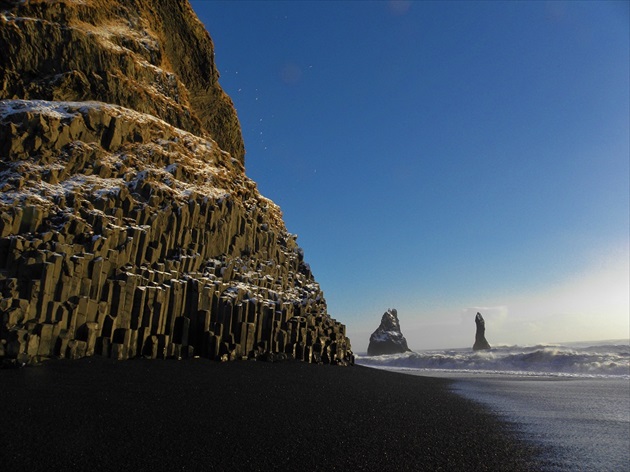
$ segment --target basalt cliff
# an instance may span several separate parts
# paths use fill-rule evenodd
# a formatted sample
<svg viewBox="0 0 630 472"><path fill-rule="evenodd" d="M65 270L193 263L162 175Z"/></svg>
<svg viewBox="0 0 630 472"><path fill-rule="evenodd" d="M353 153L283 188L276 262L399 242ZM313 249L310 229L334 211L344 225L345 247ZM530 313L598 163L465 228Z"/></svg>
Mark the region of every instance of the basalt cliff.
<svg viewBox="0 0 630 472"><path fill-rule="evenodd" d="M219 85L212 40L185 0L63 0L55 1L0 2L0 359L5 365L31 363L47 357L75 358L96 355L125 359L141 356L156 358L201 356L214 359L269 358L290 357L310 362L347 364L353 358L344 326L329 316L324 296L293 236L287 232L279 207L261 195L245 173L245 151L239 123L232 102Z"/></svg>

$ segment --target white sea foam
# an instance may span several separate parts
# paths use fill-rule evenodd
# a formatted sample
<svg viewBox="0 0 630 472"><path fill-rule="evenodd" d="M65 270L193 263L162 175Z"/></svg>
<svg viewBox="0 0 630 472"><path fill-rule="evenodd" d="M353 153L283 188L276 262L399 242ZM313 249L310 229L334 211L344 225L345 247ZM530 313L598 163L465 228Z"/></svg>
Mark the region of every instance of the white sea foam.
<svg viewBox="0 0 630 472"><path fill-rule="evenodd" d="M485 351L475 351L464 349L413 351L401 354L377 356L357 356L357 363L366 366L399 370L408 370L437 371L468 373L485 373L530 376L536 375L578 377L613 377L630 378L630 343L626 341L609 343L573 343L562 345L502 346Z"/></svg>
<svg viewBox="0 0 630 472"><path fill-rule="evenodd" d="M570 470L626 470L630 459L630 407L630 342L626 340L617 342L573 343L558 345L516 346L500 346L487 351L473 351L469 349L431 350L384 356L357 356L358 364L417 375L446 377L455 380L450 386L456 393L484 405L508 422L511 428L526 441L532 441L545 447L543 472L562 472Z"/></svg>

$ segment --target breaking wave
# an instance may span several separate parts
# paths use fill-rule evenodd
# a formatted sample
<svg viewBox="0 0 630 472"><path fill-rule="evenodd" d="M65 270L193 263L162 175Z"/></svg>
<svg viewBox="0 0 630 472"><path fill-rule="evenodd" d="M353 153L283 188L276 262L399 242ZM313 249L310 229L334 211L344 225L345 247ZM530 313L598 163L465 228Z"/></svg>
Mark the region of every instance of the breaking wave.
<svg viewBox="0 0 630 472"><path fill-rule="evenodd" d="M463 349L414 351L401 354L376 356L357 356L357 364L373 367L402 370L446 371L444 372L505 374L527 376L535 375L583 377L617 377L630 378L630 344L624 343L589 345L582 343L573 343L564 345L502 346L485 351L475 351Z"/></svg>

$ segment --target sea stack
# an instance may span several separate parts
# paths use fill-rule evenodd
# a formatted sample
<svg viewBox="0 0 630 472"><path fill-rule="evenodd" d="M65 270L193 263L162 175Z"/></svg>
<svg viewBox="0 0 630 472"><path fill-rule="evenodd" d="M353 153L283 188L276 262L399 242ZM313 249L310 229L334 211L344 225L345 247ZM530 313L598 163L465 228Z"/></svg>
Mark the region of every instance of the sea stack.
<svg viewBox="0 0 630 472"><path fill-rule="evenodd" d="M485 337L485 322L481 314L478 311L475 318L476 328L475 342L473 346L473 350L483 350L492 349Z"/></svg>
<svg viewBox="0 0 630 472"><path fill-rule="evenodd" d="M371 356L401 353L409 351L405 337L402 335L396 309L388 309L383 315L379 326L374 333L370 336L370 340L368 348L368 355Z"/></svg>
<svg viewBox="0 0 630 472"><path fill-rule="evenodd" d="M0 14L0 322L0 362L22 365L52 357L76 359L96 354L121 360L137 357L160 358L204 357L223 360L288 357L315 363L346 364L352 356L345 326L329 316L325 299L293 234L287 232L279 207L260 194L255 183L245 175L245 153L240 125L232 102L219 85L212 40L186 0L61 0L41 2L3 2Z"/></svg>

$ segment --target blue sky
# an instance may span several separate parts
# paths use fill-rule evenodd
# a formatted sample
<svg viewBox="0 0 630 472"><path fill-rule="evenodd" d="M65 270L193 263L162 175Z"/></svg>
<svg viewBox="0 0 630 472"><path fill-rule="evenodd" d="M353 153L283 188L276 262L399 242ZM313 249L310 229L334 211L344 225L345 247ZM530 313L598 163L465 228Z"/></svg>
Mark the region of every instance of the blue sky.
<svg viewBox="0 0 630 472"><path fill-rule="evenodd" d="M490 344L525 344L629 337L630 91L630 16L627 2L300 2L191 1L193 7L213 38L221 85L235 103L245 138L247 175L257 182L261 193L281 206L288 230L295 234L326 296L330 315L346 324L355 350L362 353L387 308L397 308L403 333L412 349L466 347L474 341L474 313L482 311Z"/></svg>

